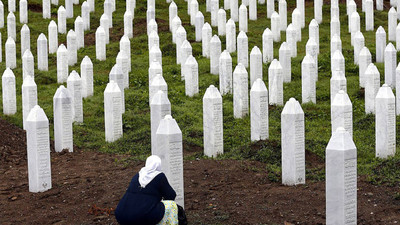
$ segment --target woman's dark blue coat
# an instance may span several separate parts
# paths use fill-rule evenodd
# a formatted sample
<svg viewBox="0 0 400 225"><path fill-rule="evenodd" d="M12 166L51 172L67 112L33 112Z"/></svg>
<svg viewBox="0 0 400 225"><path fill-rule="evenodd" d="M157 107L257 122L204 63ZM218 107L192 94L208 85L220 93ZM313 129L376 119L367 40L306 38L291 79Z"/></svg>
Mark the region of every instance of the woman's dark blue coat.
<svg viewBox="0 0 400 225"><path fill-rule="evenodd" d="M115 217L120 224L127 225L151 225L159 223L162 219L164 215L165 209L164 205L160 200L174 200L176 196L176 193L170 185L164 173L160 173L144 188L141 187L138 179L140 174L137 174L133 177L127 190L117 207L115 211Z"/></svg>

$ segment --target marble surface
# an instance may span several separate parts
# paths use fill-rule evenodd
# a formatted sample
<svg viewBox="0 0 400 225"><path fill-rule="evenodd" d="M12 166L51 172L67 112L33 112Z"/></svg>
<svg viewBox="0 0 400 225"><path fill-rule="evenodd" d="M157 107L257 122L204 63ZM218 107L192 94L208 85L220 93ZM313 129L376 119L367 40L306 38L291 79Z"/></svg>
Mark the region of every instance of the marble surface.
<svg viewBox="0 0 400 225"><path fill-rule="evenodd" d="M397 12L395 8L393 7L391 7L388 13L388 40L391 41L396 41L396 36L397 18Z"/></svg>
<svg viewBox="0 0 400 225"><path fill-rule="evenodd" d="M339 127L343 127L349 133L352 138L353 134L353 113L352 104L350 99L348 95L344 90L339 90L335 95L334 99L331 104L331 121L332 133L338 129Z"/></svg>
<svg viewBox="0 0 400 225"><path fill-rule="evenodd" d="M28 76L23 80L22 89L22 104L23 124L23 128L26 129L26 120L32 108L36 105L37 105L37 86L32 76Z"/></svg>
<svg viewBox="0 0 400 225"><path fill-rule="evenodd" d="M195 38L196 42L198 42L202 41L202 32L204 24L204 16L202 12L200 11L198 11L196 15L195 22Z"/></svg>
<svg viewBox="0 0 400 225"><path fill-rule="evenodd" d="M77 48L78 50L77 36L75 31L71 29L71 30L68 31L67 36L67 41L68 59L68 65L71 66L75 65L77 62Z"/></svg>
<svg viewBox="0 0 400 225"><path fill-rule="evenodd" d="M82 93L82 82L81 78L78 73L74 70L70 73L70 74L67 80L67 88L69 91L71 95L72 99L72 103L73 107L72 106L73 116L73 122L82 123L83 121L83 114Z"/></svg>
<svg viewBox="0 0 400 225"><path fill-rule="evenodd" d="M8 115L14 115L17 111L16 89L16 83L15 76L13 72L10 68L6 68L2 76L2 98L3 110L3 114Z"/></svg>
<svg viewBox="0 0 400 225"><path fill-rule="evenodd" d="M160 90L161 90L168 95L168 86L165 80L161 74L157 74L153 79L152 82L149 87L149 104L150 104L154 95Z"/></svg>
<svg viewBox="0 0 400 225"><path fill-rule="evenodd" d="M348 224L357 225L357 150L350 134L343 128L338 128L333 134L326 148L326 223L330 225L339 224Z"/></svg>
<svg viewBox="0 0 400 225"><path fill-rule="evenodd" d="M227 21L226 16L226 11L223 9L219 9L218 12L218 16L217 14L218 20L218 35L221 36L225 36L226 34L226 25Z"/></svg>
<svg viewBox="0 0 400 225"><path fill-rule="evenodd" d="M365 74L366 69L371 62L372 64L372 56L368 48L367 47L363 47L359 55L359 83L360 87L365 88L366 79Z"/></svg>
<svg viewBox="0 0 400 225"><path fill-rule="evenodd" d="M280 18L280 31L286 31L287 25L287 4L286 0L279 0L278 5L278 11Z"/></svg>
<svg viewBox="0 0 400 225"><path fill-rule="evenodd" d="M314 75L315 75L314 78L315 81L318 81L318 47L315 40L313 38L309 38L309 39L306 44L306 55L309 55L313 58L315 67L316 69Z"/></svg>
<svg viewBox="0 0 400 225"><path fill-rule="evenodd" d="M262 53L263 63L271 62L273 59L273 40L272 31L268 28L266 28L263 33L262 38L262 47L263 51Z"/></svg>
<svg viewBox="0 0 400 225"><path fill-rule="evenodd" d="M183 43L187 38L187 33L184 27L182 25L178 27L176 31L176 61L179 66L182 62L182 60L181 53L182 55L181 47Z"/></svg>
<svg viewBox="0 0 400 225"><path fill-rule="evenodd" d="M247 8L243 3L239 8L239 31L247 32L248 30L248 13Z"/></svg>
<svg viewBox="0 0 400 225"><path fill-rule="evenodd" d="M96 59L102 61L104 61L106 58L106 38L105 31L103 27L99 26L96 31L95 35L96 41L95 46L96 44Z"/></svg>
<svg viewBox="0 0 400 225"><path fill-rule="evenodd" d="M190 97L192 97L197 94L199 93L199 89L198 64L195 58L191 55L190 55L186 61L185 66L185 75L184 73L185 81L185 94Z"/></svg>
<svg viewBox="0 0 400 225"><path fill-rule="evenodd" d="M227 49L229 53L232 53L236 51L236 27L235 22L231 19L229 19L226 24L226 51Z"/></svg>
<svg viewBox="0 0 400 225"><path fill-rule="evenodd" d="M316 19L312 19L309 25L309 38L313 38L315 42L317 45L317 54L319 54L319 45L320 41L319 32L319 27L318 23Z"/></svg>
<svg viewBox="0 0 400 225"><path fill-rule="evenodd" d="M393 44L391 43L390 43L386 46L385 51L384 61L385 69L385 83L391 87L391 88L395 88L396 86L396 76L397 56L397 52Z"/></svg>
<svg viewBox="0 0 400 225"><path fill-rule="evenodd" d="M331 67L332 71L335 70L340 70L345 76L345 60L343 55L341 51L337 50L336 50L332 57L331 63Z"/></svg>
<svg viewBox="0 0 400 225"><path fill-rule="evenodd" d="M23 55L22 58L22 76L24 80L27 76L30 76L34 78L34 59L33 55L29 49L27 49Z"/></svg>
<svg viewBox="0 0 400 225"><path fill-rule="evenodd" d="M244 65L239 63L236 67L233 73L233 105L234 117L237 118L242 118L248 114L249 109L248 84L248 74Z"/></svg>
<svg viewBox="0 0 400 225"><path fill-rule="evenodd" d="M271 29L273 36L274 43L275 42L279 42L281 41L280 28L280 17L278 13L274 11L271 16ZM271 2L273 2L272 0Z"/></svg>
<svg viewBox="0 0 400 225"><path fill-rule="evenodd" d="M221 95L232 94L232 89L233 85L232 84L233 80L232 73L232 59L228 51L224 50L221 54L219 60L219 88Z"/></svg>
<svg viewBox="0 0 400 225"><path fill-rule="evenodd" d="M394 156L396 152L396 124L395 101L395 97L389 85L384 84L379 90L376 96L375 103L375 127L376 135L375 133L376 143L376 157L382 158L386 158L389 156Z"/></svg>
<svg viewBox="0 0 400 225"><path fill-rule="evenodd" d="M269 100L269 104L272 105L283 105L283 70L281 65L279 61L275 59L274 59L270 65L270 66L268 70L268 78Z"/></svg>
<svg viewBox="0 0 400 225"><path fill-rule="evenodd" d="M238 36L237 39L237 60L238 64L240 63L247 68L249 64L248 38L245 32L244 31L240 31Z"/></svg>
<svg viewBox="0 0 400 225"><path fill-rule="evenodd" d="M280 62L283 69L283 82L287 82L285 83L291 82L291 51L287 43L285 42L283 42L280 47L279 50L279 62Z"/></svg>
<svg viewBox="0 0 400 225"><path fill-rule="evenodd" d="M339 36L337 35L336 35L332 37L330 45L331 53L331 57L333 57L334 53L335 53L337 49L338 50L341 52L342 52L342 42Z"/></svg>
<svg viewBox="0 0 400 225"><path fill-rule="evenodd" d="M222 97L219 92L217 88L211 85L207 89L203 97L203 122L204 144L204 155L211 157L215 157L219 154L223 154L223 116Z"/></svg>
<svg viewBox="0 0 400 225"><path fill-rule="evenodd" d="M300 105L300 103L293 98L290 98L288 102L285 105L281 114L281 131L282 139L281 137L282 151L282 183L285 185L290 185L305 184L305 140L304 113Z"/></svg>
<svg viewBox="0 0 400 225"><path fill-rule="evenodd" d="M171 104L166 93L161 90L159 90L154 96L151 102L150 106L151 128L151 146L152 154L155 154L156 148L156 134L160 121L167 115L171 115Z"/></svg>
<svg viewBox="0 0 400 225"><path fill-rule="evenodd" d="M297 31L293 24L289 24L286 30L286 41L289 46L289 47L291 50L291 57L296 57L297 55Z"/></svg>
<svg viewBox="0 0 400 225"><path fill-rule="evenodd" d="M114 82L118 84L120 90L121 96L121 102L120 104L122 113L126 112L125 111L125 103L124 84L124 75L121 68L117 63L116 65L114 65L110 72L109 77L109 81L113 80Z"/></svg>
<svg viewBox="0 0 400 225"><path fill-rule="evenodd" d="M365 110L366 114L371 113L375 114L375 100L376 94L377 94L380 87L380 74L376 66L372 63L367 67L367 68L365 72L366 83L365 88Z"/></svg>
<svg viewBox="0 0 400 225"><path fill-rule="evenodd" d="M373 31L374 29L374 4L373 0L365 0L365 27L366 31Z"/></svg>
<svg viewBox="0 0 400 225"><path fill-rule="evenodd" d="M386 45L386 34L385 29L381 26L379 26L376 32L376 46L375 44L376 52L376 62L379 63L383 63L384 61L384 52Z"/></svg>
<svg viewBox="0 0 400 225"><path fill-rule="evenodd" d="M73 152L73 130L72 126L73 118L73 100L71 95L69 91L62 84L57 90L53 98L53 102L54 134L54 143L56 152L60 152L64 149L68 149L69 152Z"/></svg>
<svg viewBox="0 0 400 225"><path fill-rule="evenodd" d="M16 45L14 39L10 37L8 37L6 42L5 45L5 59L6 67L11 69L15 69L17 65L16 62Z"/></svg>
<svg viewBox="0 0 400 225"><path fill-rule="evenodd" d="M118 83L111 79L109 83L108 83L104 92L104 100L105 132L105 138L106 142L113 142L122 137L123 133L122 122L122 118L121 95L121 90L119 87Z"/></svg>
<svg viewBox="0 0 400 225"><path fill-rule="evenodd" d="M219 60L221 53L221 42L218 36L216 35L215 35L211 38L210 43L210 73L214 75L218 75L219 71Z"/></svg>
<svg viewBox="0 0 400 225"><path fill-rule="evenodd" d="M85 98L93 95L93 64L91 60L88 56L85 56L82 60L80 67L81 76L82 82L82 97Z"/></svg>
<svg viewBox="0 0 400 225"><path fill-rule="evenodd" d="M342 71L338 70L332 72L332 76L330 80L330 99L331 105L337 93L341 90L347 92L347 81Z"/></svg>
<svg viewBox="0 0 400 225"><path fill-rule="evenodd" d="M260 50L256 45L251 51L250 56L250 86L252 86L252 85L256 79L261 78L262 80L263 76L263 71L262 54Z"/></svg>
<svg viewBox="0 0 400 225"><path fill-rule="evenodd" d="M250 93L250 103L251 137L251 141L265 140L269 138L269 120L268 105L269 107L268 98L268 91L264 82L259 78L254 83L251 88Z"/></svg>
<svg viewBox="0 0 400 225"><path fill-rule="evenodd" d="M354 64L357 65L358 65L359 57L360 52L363 47L365 47L365 39L362 33L361 32L357 32L354 38Z"/></svg>
<svg viewBox="0 0 400 225"><path fill-rule="evenodd" d="M303 60L301 64L301 68L302 90L302 104L311 102L315 104L316 102L316 80L315 80L317 69L315 65L315 61L313 57L309 55L306 55Z"/></svg>
<svg viewBox="0 0 400 225"><path fill-rule="evenodd" d="M205 22L202 28L202 56L208 58L210 58L210 43L212 36L212 29L208 22Z"/></svg>

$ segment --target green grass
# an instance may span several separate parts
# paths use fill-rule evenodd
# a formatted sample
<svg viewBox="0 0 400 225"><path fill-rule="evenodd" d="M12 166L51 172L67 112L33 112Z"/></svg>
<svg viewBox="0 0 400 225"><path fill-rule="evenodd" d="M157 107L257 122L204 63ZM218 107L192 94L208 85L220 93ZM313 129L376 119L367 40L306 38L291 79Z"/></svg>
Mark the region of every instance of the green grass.
<svg viewBox="0 0 400 225"><path fill-rule="evenodd" d="M125 91L126 112L123 116L123 137L113 143L105 143L104 124L103 93L108 82L108 74L114 64L119 48L119 40L123 33L123 14L125 10L125 1L117 0L117 9L113 17L114 28L109 32L111 41L107 48L107 60L102 62L95 60L95 47L93 42L78 51L78 63L68 69L80 72L79 65L85 54L90 57L94 65L94 96L84 99L84 124L74 125L74 144L81 149L113 153L128 153L135 159L144 160L150 153L150 118L148 96L148 51L146 29L146 1L137 1L134 20L134 37L131 41L131 48L132 71L130 75L130 88ZM353 104L353 137L358 150L358 173L367 176L371 182L378 184L400 185L400 154L386 160L375 159L375 139L374 116L364 114L364 100L359 91L358 67L353 64L353 49L350 44L350 39L345 12L345 5L340 5L341 37L343 45L343 53L346 60L346 76L349 96ZM175 47L172 43L171 32L159 32L160 48L163 53L163 75L168 84L168 96L172 106L172 115L182 130L183 140L187 148L203 149L203 139L202 98L207 87L212 84L218 87L218 76L209 74L209 60L201 56L201 43L192 42L193 54L199 63L199 83L200 93L192 98L186 97L184 83L180 79L180 67L175 62ZM224 153L218 159L250 159L264 162L270 171L268 175L271 180L280 182L281 144L280 115L283 107L271 107L269 112L270 130L270 140L254 143L250 142L250 118L234 119L232 95L225 95L223 99L224 141ZM317 83L317 104L302 104L305 115L305 137L306 149L324 159L326 146L331 136L330 111L330 46L329 5L324 5L323 10L323 22L320 27L319 81ZM52 99L59 84L56 83L56 55L52 53L49 57L49 72L35 70L35 80L38 86L38 103L45 110L50 122L51 137L53 137L53 106ZM308 39L308 25L314 15L312 5L306 4L306 26L302 31L302 41L297 44L298 56L292 59L292 82L284 85L284 102L293 97L301 101L301 62L305 54L305 46ZM254 46L262 47L262 34L265 28L270 26L270 20L266 18L266 6L258 5L258 21L248 21L249 53ZM21 93L22 77L20 49L20 30L22 25L17 22L17 62L18 68L14 69L17 83L17 91L18 113L12 116L1 116L22 128L22 110ZM31 31L31 50L36 60L36 39L42 31L47 37L47 29L50 19L43 19L41 12L29 11L29 27ZM185 27L189 41L195 41L194 27L189 25L189 17L186 12L187 3L182 0L177 0L179 15ZM168 4L161 0L157 4L156 15L159 29L168 30ZM85 32L85 41L92 37L98 25L103 9L102 1L96 1L96 10L91 15L91 30ZM366 44L375 59L375 31L365 32L364 14L359 9L361 20L361 29L365 37ZM375 12L375 30L380 24L387 32L387 12ZM307 168L307 180L316 181L324 179L324 171ZM205 21L210 22L210 14L205 12L205 0L199 0L200 9L205 15ZM288 24L291 20L291 12L294 7L294 1L288 1ZM268 84L268 64L264 64L263 71L264 82ZM384 65L378 62L377 66L381 74L381 84L384 79ZM67 19L67 30L73 29L74 19ZM4 46L7 31L5 27L0 29ZM277 59L280 43L274 43L274 55ZM199 149L195 154L185 158L205 157ZM30 10L32 4L41 5L41 0L33 0L28 2ZM52 6L52 19L56 20L57 7ZM80 15L80 7L74 5L74 16ZM66 35L59 35L59 43L66 43ZM236 66L236 53L232 53L233 65ZM223 50L225 47L225 37L221 37ZM5 68L4 60L0 65L2 72ZM285 40L285 33L281 32L281 40ZM213 34L217 33L217 28L213 28ZM399 131L396 140L400 142ZM18 11L15 18L19 21ZM3 2L7 10L7 1Z"/></svg>

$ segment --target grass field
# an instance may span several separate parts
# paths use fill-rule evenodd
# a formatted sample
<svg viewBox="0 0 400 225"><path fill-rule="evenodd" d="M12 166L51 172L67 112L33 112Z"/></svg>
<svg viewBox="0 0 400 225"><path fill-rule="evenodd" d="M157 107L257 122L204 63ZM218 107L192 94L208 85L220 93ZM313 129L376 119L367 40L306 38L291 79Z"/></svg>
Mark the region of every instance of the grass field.
<svg viewBox="0 0 400 225"><path fill-rule="evenodd" d="M80 62L86 54L90 57L94 66L94 96L84 99L84 124L74 125L74 144L81 149L117 153L128 153L135 159L145 159L150 153L150 112L148 98L148 53L146 29L146 1L138 0L134 18L134 37L131 41L131 48L132 71L130 75L130 88L125 91L126 112L123 116L123 138L113 143L106 143L104 131L103 93L108 82L108 76L119 50L119 41L123 33L123 14L125 10L125 1L117 0L116 11L113 15L114 26L110 32L110 42L107 46L107 60L102 62L96 60L95 53L94 34L103 10L102 1L96 1L96 10L91 15L91 30L85 32L85 48L78 50L78 64L69 68L69 71L76 70L79 74ZM172 115L176 120L182 131L185 148L195 148L200 150L187 158L202 158L203 136L202 98L207 87L212 84L218 87L218 76L209 74L209 60L201 56L201 43L194 42L195 34L186 11L187 3L182 0L177 0L178 13L187 32L187 37L193 48L193 53L199 65L199 94L191 98L185 96L185 87L180 78L180 66L175 63L175 46L172 42L172 36L168 29L168 4L161 0L157 4L156 15L163 58L163 73L168 86L168 96L172 106ZM364 98L359 86L358 67L353 64L353 49L350 44L345 5L340 5L341 36L344 56L346 60L346 73L348 94L353 104L353 138L358 150L358 173L369 177L371 181L377 184L400 185L400 154L386 160L375 159L375 115L366 115L364 109ZM256 149L250 139L250 116L234 120L232 95L227 95L223 97L224 143L224 154L216 159L250 159L264 162L270 171L270 179L280 182L281 142L280 115L283 107L269 107L270 139L256 144L262 148ZM305 136L306 150L315 153L321 158L325 158L325 149L331 135L330 112L330 80L331 76L330 59L330 5L323 5L323 22L320 26L319 80L317 84L317 104L302 104L305 115ZM49 71L45 72L35 69L35 80L38 86L38 103L45 110L50 122L51 137L53 137L53 96L58 86L56 76L56 54L49 54ZM298 43L298 56L292 59L292 82L284 84L284 102L293 97L301 102L301 62L305 54L305 46L308 39L308 25L314 15L312 2L306 2L306 26L302 31L302 41ZM47 29L50 19L42 19L40 0L31 0L29 4L29 26L31 33L31 50L36 60L36 40L40 33L47 34ZM270 20L266 18L266 5L258 5L258 21L248 21L249 52L255 46L262 47L262 34L265 28L270 26ZM21 94L22 76L20 48L20 30L23 24L17 23L17 68L12 71L16 76L18 113L12 116L1 116L22 128L22 107ZM361 19L361 30L365 37L366 45L375 59L375 31L366 32L364 15L359 8ZM307 181L323 180L325 173L319 169L307 168ZM387 30L387 11L381 12L375 11L375 30L381 25ZM5 68L4 53L4 44L6 40L7 28L1 28L3 47L3 61L0 65L2 72ZM210 14L205 12L205 0L199 0L200 10L205 14L205 21L210 22ZM291 13L295 6L295 1L288 1L288 24L291 20ZM268 64L263 64L263 80L268 84ZM377 67L381 73L381 84L383 84L384 65L377 63ZM73 29L74 19L67 19L67 30ZM278 58L279 43L274 43L274 57ZM57 8L52 6L52 19L57 20ZM74 5L74 17L80 15L80 7ZM59 42L65 44L67 35L59 35ZM225 49L225 37L221 37L222 49ZM232 55L234 68L236 65L236 52ZM400 132L397 132L397 143L400 143ZM285 33L281 32L281 40L285 40ZM20 20L16 11L16 22ZM213 27L213 35L218 30ZM7 12L7 0L4 7ZM397 128L400 124L397 117ZM60 5L65 2L61 0Z"/></svg>

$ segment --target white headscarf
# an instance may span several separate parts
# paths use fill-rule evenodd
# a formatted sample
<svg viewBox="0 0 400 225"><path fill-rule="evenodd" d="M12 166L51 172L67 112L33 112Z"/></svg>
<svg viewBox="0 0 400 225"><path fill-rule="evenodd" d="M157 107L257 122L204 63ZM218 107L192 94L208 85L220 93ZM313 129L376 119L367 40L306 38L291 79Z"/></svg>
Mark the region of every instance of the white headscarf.
<svg viewBox="0 0 400 225"><path fill-rule="evenodd" d="M145 188L147 184L149 184L157 175L161 173L161 160L158 156L154 155L148 157L146 161L145 167L142 168L139 172L139 182L142 188Z"/></svg>

